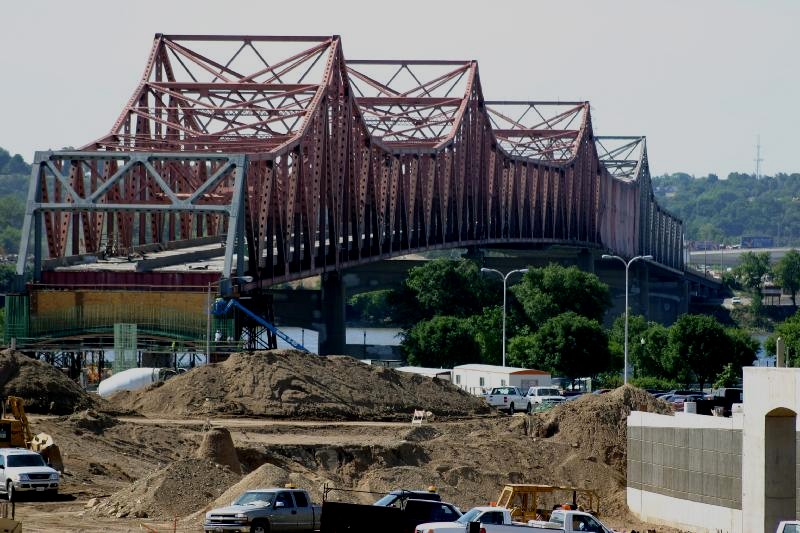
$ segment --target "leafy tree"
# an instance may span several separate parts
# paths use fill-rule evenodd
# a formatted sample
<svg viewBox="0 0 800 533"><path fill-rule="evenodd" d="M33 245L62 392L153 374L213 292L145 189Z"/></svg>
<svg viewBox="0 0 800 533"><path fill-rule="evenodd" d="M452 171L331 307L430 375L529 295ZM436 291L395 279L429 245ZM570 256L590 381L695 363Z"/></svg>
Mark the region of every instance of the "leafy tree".
<svg viewBox="0 0 800 533"><path fill-rule="evenodd" d="M727 359L729 360L737 374L740 378L742 374L741 368L745 366L752 366L756 358L760 344L757 340L753 339L747 331L739 328L726 328L725 331L729 342Z"/></svg>
<svg viewBox="0 0 800 533"><path fill-rule="evenodd" d="M524 276L522 282L514 286L511 290L521 304L530 322L536 327L542 325L549 319L566 312L573 312L578 315L600 322L607 309L611 307L611 299L608 287L594 274L584 272L574 266L566 267L555 264L542 268L531 268Z"/></svg>
<svg viewBox="0 0 800 533"><path fill-rule="evenodd" d="M796 299L796 295L800 288L800 253L796 249L792 249L783 256L777 263L774 268L777 280L784 290L788 291L791 295L793 306L797 307Z"/></svg>
<svg viewBox="0 0 800 533"><path fill-rule="evenodd" d="M448 315L462 317L470 316L480 313L485 306L498 304L502 296L498 280L481 275L479 268L473 261L464 260L437 259L411 269L402 289L396 292L390 301L401 311L398 316L402 323L411 324L415 323L421 318L429 318L439 315Z"/></svg>
<svg viewBox="0 0 800 533"><path fill-rule="evenodd" d="M739 382L741 375L734 368L733 363L729 363L724 366L722 370L718 375L714 383L714 388L732 387L736 386Z"/></svg>
<svg viewBox="0 0 800 533"><path fill-rule="evenodd" d="M449 368L455 365L480 362L480 347L474 338L468 321L463 319L451 316L437 316L427 320L421 321L405 333L405 337L401 344L410 365Z"/></svg>
<svg viewBox="0 0 800 533"><path fill-rule="evenodd" d="M629 383L636 387L644 389L666 390L665 391L681 388L681 383L673 380L650 376L643 376L641 377L636 377L629 381Z"/></svg>
<svg viewBox="0 0 800 533"><path fill-rule="evenodd" d="M633 367L635 376L639 374L639 365L635 363L642 361L645 347L641 340L645 335L649 327L647 320L642 315L629 315L628 325L629 333L628 337L629 343L628 349L629 355L629 364ZM614 367L620 369L624 367L624 323L625 315L623 314L616 318L609 332L609 345L611 352Z"/></svg>
<svg viewBox="0 0 800 533"><path fill-rule="evenodd" d="M669 334L669 351L668 368L679 381L689 383L692 377L698 382L701 388L721 371L728 358L729 339L723 327L712 316L685 314L680 316L670 329Z"/></svg>
<svg viewBox="0 0 800 533"><path fill-rule="evenodd" d="M775 327L775 331L768 337L765 343L765 350L771 355L776 355L776 341L779 336L784 340L786 359L793 366L800 366L800 312L797 312Z"/></svg>
<svg viewBox="0 0 800 533"><path fill-rule="evenodd" d="M768 252L743 252L740 258L740 263L734 270L734 274L742 285L753 292L759 292L761 287L763 278L770 270L770 257Z"/></svg>
<svg viewBox="0 0 800 533"><path fill-rule="evenodd" d="M608 368L610 357L608 346L608 339L605 332L597 320L590 319L569 311L549 319L533 335L515 337L510 343L508 352L511 359L526 367L547 370L554 374L571 378L594 376Z"/></svg>
<svg viewBox="0 0 800 533"><path fill-rule="evenodd" d="M483 309L481 314L473 316L468 319L470 328L476 341L480 347L481 361L486 364L501 364L502 360L502 306L491 306ZM507 317L507 332L515 330L510 327L510 321Z"/></svg>
<svg viewBox="0 0 800 533"><path fill-rule="evenodd" d="M4 263L0 265L0 293L7 293L13 291L14 282L16 275L16 268L14 264Z"/></svg>
<svg viewBox="0 0 800 533"><path fill-rule="evenodd" d="M390 321L392 314L392 309L389 303L389 296L392 292L391 289L379 290L361 293L354 295L350 298L348 303L359 316L363 320L371 322L386 322Z"/></svg>

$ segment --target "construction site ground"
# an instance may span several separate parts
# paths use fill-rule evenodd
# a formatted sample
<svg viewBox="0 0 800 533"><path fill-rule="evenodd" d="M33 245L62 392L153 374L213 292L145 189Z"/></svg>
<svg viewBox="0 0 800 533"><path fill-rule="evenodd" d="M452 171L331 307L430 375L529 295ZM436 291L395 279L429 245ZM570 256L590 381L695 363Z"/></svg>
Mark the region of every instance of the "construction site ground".
<svg viewBox="0 0 800 533"><path fill-rule="evenodd" d="M228 390L229 379L253 381L252 376L235 378L243 360L172 379L159 387L81 408L71 415L31 415L34 432L49 432L60 446L66 467L61 494L54 502L29 497L16 504L16 517L23 522L24 531L201 531L204 511L228 503L245 489L290 484L307 489L320 502L324 485L366 492L330 492L329 499L370 503L377 498L366 491L379 493L396 488L437 487L443 498L465 509L495 500L504 483L545 483L593 488L601 495L601 520L618 530L673 532L677 530L640 523L628 514L625 502L625 418L631 409L666 411L667 407L640 390L626 387L601 396L590 395L541 414L511 416L488 411L451 385L438 383L415 386L417 379L373 368L351 387L394 388L435 415L419 426L410 424L412 410L388 414L389 397L381 396L372 416L367 415L369 403L347 390L328 391L343 397L357 397L359 415L342 408L333 409L339 419L323 420L321 416L292 415L297 398L313 403L313 395L321 394L332 377L307 375L294 381L293 391L306 389L306 397L296 391L280 402L281 418L252 415L260 409L275 409L269 401L236 408L250 411L245 417L226 417L226 411L241 401L242 391ZM235 448L234 462L213 455L220 449L207 445L209 434L223 434L211 428L227 428ZM192 414L187 406L175 410L162 399L180 394L198 397L183 403L206 411ZM294 363L303 367L308 361L289 352L276 364L290 374ZM217 408L210 407L195 386L215 392ZM341 371L338 362L320 366L315 372ZM257 374L255 380L267 383L269 376ZM339 386L350 387L348 380L338 379ZM420 390L428 391L429 399L420 396ZM462 402L463 416L455 416ZM440 403L444 414L435 414Z"/></svg>

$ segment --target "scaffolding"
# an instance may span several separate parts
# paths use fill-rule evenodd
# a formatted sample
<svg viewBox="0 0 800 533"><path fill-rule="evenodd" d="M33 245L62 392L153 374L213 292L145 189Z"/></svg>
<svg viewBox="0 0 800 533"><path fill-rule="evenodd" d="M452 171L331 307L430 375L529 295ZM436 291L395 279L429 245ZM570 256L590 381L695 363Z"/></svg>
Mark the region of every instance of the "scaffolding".
<svg viewBox="0 0 800 533"><path fill-rule="evenodd" d="M114 325L114 358L112 366L114 373L137 367L138 361L137 324L118 323Z"/></svg>

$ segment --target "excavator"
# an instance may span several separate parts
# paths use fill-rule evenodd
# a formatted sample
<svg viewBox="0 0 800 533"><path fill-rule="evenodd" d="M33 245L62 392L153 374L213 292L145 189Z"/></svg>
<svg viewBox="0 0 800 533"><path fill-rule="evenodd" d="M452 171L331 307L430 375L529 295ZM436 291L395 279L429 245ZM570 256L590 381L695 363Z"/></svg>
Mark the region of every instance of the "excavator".
<svg viewBox="0 0 800 533"><path fill-rule="evenodd" d="M41 433L33 436L23 405L23 399L15 396L8 396L2 406L2 417L0 417L0 448L15 447L23 447L39 453L51 467L60 472L64 471L63 460L59 448L49 434Z"/></svg>

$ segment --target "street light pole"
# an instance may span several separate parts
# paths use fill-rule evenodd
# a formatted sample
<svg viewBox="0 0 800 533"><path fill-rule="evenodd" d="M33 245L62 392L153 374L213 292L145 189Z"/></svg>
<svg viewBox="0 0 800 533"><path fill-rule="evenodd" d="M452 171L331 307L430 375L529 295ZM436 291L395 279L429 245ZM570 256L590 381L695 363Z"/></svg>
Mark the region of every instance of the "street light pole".
<svg viewBox="0 0 800 533"><path fill-rule="evenodd" d="M625 303L624 326L624 384L627 384L628 380L628 328L629 306L629 268L632 263L638 260L653 260L653 255L645 255L635 256L626 262L624 258L616 255L602 254L602 260L616 259L622 262L625 267Z"/></svg>
<svg viewBox="0 0 800 533"><path fill-rule="evenodd" d="M507 281L510 276L515 273L524 273L528 271L528 268L511 270L507 274L503 275L499 270L487 268L481 268L481 272L492 272L498 274L501 278L503 282L503 301L502 324L502 366L506 367L506 313L507 291Z"/></svg>

